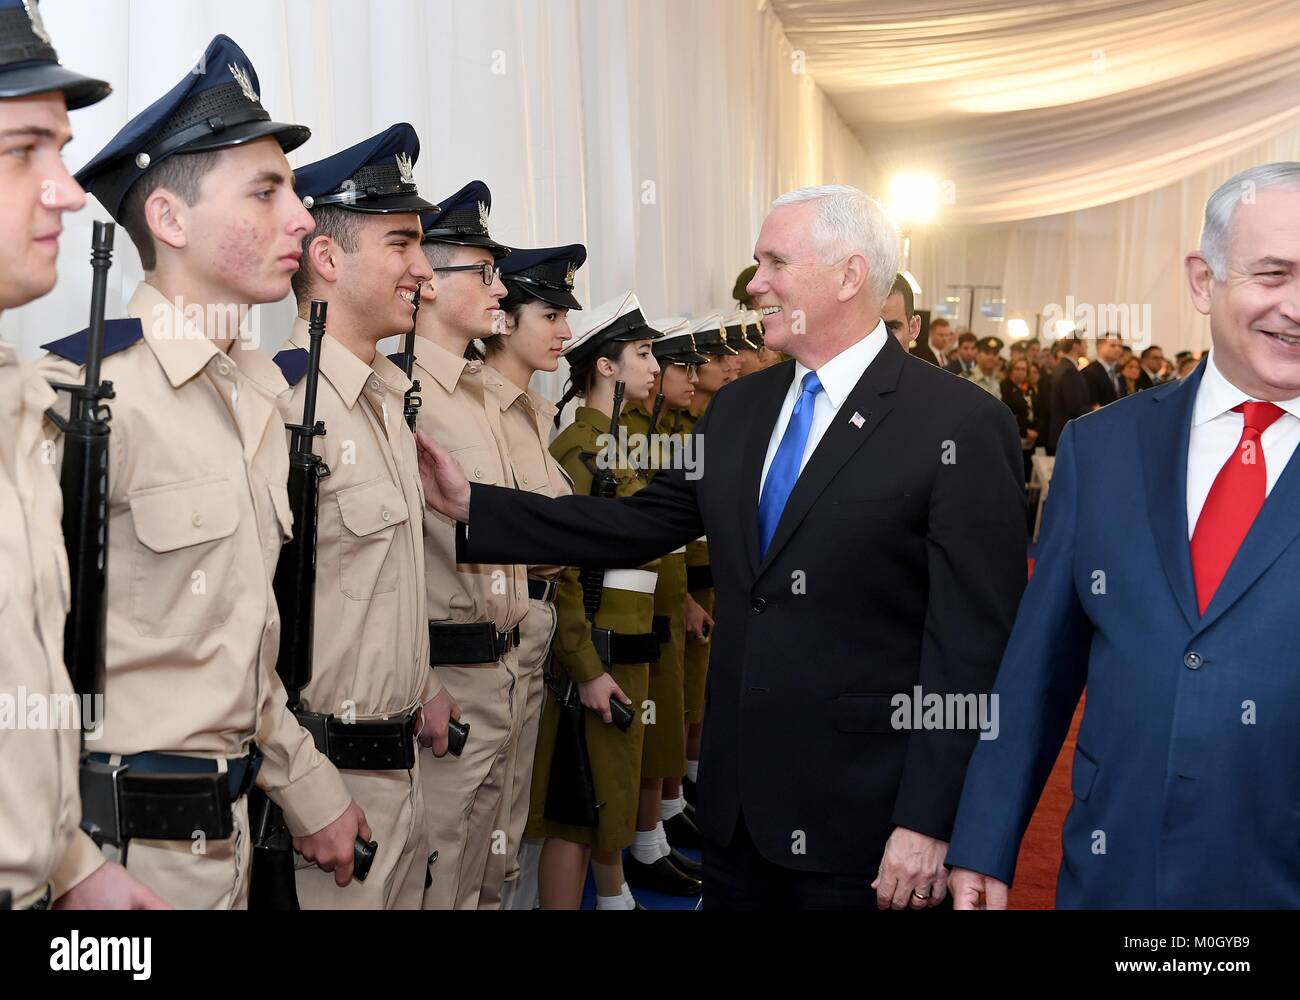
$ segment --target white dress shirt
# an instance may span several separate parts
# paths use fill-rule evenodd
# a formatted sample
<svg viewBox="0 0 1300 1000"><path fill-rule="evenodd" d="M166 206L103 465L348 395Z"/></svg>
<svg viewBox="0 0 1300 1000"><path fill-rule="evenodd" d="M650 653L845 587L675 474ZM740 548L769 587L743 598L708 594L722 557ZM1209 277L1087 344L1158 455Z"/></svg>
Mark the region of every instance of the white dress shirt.
<svg viewBox="0 0 1300 1000"><path fill-rule="evenodd" d="M817 372L824 390L816 395L813 418L800 466L800 474L849 394L886 343L887 331L882 320L870 333L825 363ZM795 374L771 434L762 473L762 483L766 479L801 392L803 378L811 369L796 361Z"/></svg>
<svg viewBox="0 0 1300 1000"><path fill-rule="evenodd" d="M1212 349L1194 406L1187 464L1187 515L1189 539L1194 533L1196 524L1214 481L1239 444L1244 426L1244 414L1232 412L1233 407L1253 399L1230 383L1217 367ZM1261 440L1266 470L1266 495L1271 492L1300 442L1300 396L1276 403L1285 411L1263 434Z"/></svg>

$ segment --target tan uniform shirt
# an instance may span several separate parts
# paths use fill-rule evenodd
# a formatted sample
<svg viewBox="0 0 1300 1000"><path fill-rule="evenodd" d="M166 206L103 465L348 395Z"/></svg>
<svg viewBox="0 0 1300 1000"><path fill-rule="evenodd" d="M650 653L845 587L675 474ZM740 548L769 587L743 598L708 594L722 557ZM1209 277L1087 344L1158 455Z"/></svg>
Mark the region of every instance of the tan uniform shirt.
<svg viewBox="0 0 1300 1000"><path fill-rule="evenodd" d="M0 773L0 888L12 892L14 905L30 905L49 882L58 896L96 870L104 860L89 838L79 831L78 771L80 724L71 684L62 660L64 618L68 610L68 570L61 529L62 500L55 469L53 448L43 432L44 413L56 396L33 366L21 364L13 346L0 340L0 567ZM60 704L69 710L61 719L56 715Z"/></svg>
<svg viewBox="0 0 1300 1000"><path fill-rule="evenodd" d="M483 370L488 400L499 408L501 428L516 488L550 497L569 495L574 492L571 479L549 451L549 430L557 410L554 404L533 392L522 390L488 364ZM528 566L528 575L539 578L556 578L565 567L553 566Z"/></svg>
<svg viewBox="0 0 1300 1000"><path fill-rule="evenodd" d="M422 385L418 425L421 431L437 441L455 457L470 482L511 487L516 485L505 452L497 406L485 407L485 394L497 391L504 378L480 362L470 362L421 337L417 337L413 375ZM500 632L511 629L521 621L528 609L526 570L521 566L472 565L455 563L455 523L434 510L426 510L424 519L428 616L431 621L461 624L492 621Z"/></svg>
<svg viewBox="0 0 1300 1000"><path fill-rule="evenodd" d="M427 661L428 636L423 594L424 557L421 522L424 500L419 477L414 437L404 421L404 395L410 383L398 368L378 353L370 366L328 334L322 343L316 414L327 430L314 445L329 470L320 489L314 622L313 679L303 692L303 704L313 711L371 719L401 716L436 695L442 686ZM306 379L296 385L283 415L291 422L301 422ZM308 324L299 318L289 342L292 347L309 348Z"/></svg>
<svg viewBox="0 0 1300 1000"><path fill-rule="evenodd" d="M182 313L148 283L141 283L128 306L128 314L143 321L144 339L104 359L101 377L114 383L116 398L111 401L106 720L96 751L124 755L152 751L210 757L242 757L254 739L265 756L257 781L281 807L295 836L315 832L339 817L351 801L340 777L287 709L285 691L275 671L280 627L271 584L281 545L293 532L287 497L288 450L276 399L289 391L277 367L259 351L237 343L227 355L187 324ZM61 359L49 359L57 380L76 380L82 372Z"/></svg>

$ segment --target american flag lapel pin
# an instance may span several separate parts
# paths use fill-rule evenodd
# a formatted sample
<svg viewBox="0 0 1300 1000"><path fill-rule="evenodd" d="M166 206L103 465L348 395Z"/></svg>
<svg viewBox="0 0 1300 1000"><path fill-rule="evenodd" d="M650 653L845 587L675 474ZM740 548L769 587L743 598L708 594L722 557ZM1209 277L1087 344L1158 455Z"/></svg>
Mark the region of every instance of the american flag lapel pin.
<svg viewBox="0 0 1300 1000"><path fill-rule="evenodd" d="M856 410L850 419L855 428L860 429L863 427L865 421L863 416L858 412Z"/></svg>

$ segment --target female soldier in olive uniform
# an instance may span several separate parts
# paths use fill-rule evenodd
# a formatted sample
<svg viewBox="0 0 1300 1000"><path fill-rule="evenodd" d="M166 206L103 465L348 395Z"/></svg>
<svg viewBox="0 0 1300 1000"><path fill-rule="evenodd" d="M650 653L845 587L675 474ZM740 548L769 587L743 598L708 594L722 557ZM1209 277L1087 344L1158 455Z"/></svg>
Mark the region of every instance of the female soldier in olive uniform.
<svg viewBox="0 0 1300 1000"><path fill-rule="evenodd" d="M652 628L657 561L635 570L606 570L599 608L591 622L585 615L577 570L566 570L558 597L552 669L557 688L569 679L576 683L585 712L585 736L598 808L595 827L560 823L545 816L550 782L568 778L551 770L562 712L553 693L545 695L535 758L527 836L545 838L539 872L540 899L543 909L576 909L580 904L589 859L597 882L597 908L626 909L635 905L623 877L620 852L632 842L636 823L643 728L640 709L648 690L648 663L655 652ZM589 492L595 475L603 467L612 469L618 481L617 496L631 496L645 483L629 468L608 435L615 382L624 381L626 401L642 402L651 394L658 368L649 343L660 334L646 325L635 295L629 293L586 314L564 353L570 364L571 387L562 404L579 393L587 404L578 408L575 420L552 444L551 451L580 493ZM611 696L634 708L632 727L625 733L611 724ZM602 659L593 640L593 627L612 632L606 659Z"/></svg>
<svg viewBox="0 0 1300 1000"><path fill-rule="evenodd" d="M684 616L687 587L685 546L662 557L654 601L655 629L661 641L659 663L651 665L649 695L654 714L646 732L636 841L625 867L629 885L674 895L694 895L700 891L699 864L676 852L664 832L663 795L665 778L678 782L669 810L676 821L681 813L678 802L680 782L686 771L684 682L685 626ZM665 405L656 427L651 427L651 414L643 407L630 407L626 415L630 446L639 439L645 449L641 472L646 481L673 459L673 449L667 445L677 410L689 407L697 376L694 369L708 359L694 352L689 320L679 318L655 323L665 336L653 344L653 352L663 367L661 379ZM682 846L699 847L698 830L694 842Z"/></svg>
<svg viewBox="0 0 1300 1000"><path fill-rule="evenodd" d="M499 333L483 340L489 369L500 375L485 404L500 408L500 422L515 488L554 497L572 493L571 481L548 449L551 422L558 412L553 403L527 388L537 371L555 372L563 349L573 336L566 315L582 308L573 291L576 272L586 261L586 248L579 244L564 247L514 250L501 264L501 277L508 294L500 303L503 319ZM512 732L503 791L495 828L508 834L505 854L491 854L478 908L532 909L537 897L537 865L542 845L537 840L521 843L528 816L534 759L545 690L544 670L549 662L556 625L555 602L563 566L528 566L529 610L520 624L519 654L511 687ZM574 581L563 585L575 589L580 607L582 591Z"/></svg>

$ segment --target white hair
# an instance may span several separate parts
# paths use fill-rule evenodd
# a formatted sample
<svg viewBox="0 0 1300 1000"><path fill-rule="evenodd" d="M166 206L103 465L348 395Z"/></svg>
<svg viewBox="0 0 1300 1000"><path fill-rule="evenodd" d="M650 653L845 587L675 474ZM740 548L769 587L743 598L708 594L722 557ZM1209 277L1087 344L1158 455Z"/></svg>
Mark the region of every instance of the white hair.
<svg viewBox="0 0 1300 1000"><path fill-rule="evenodd" d="M772 208L807 202L817 202L817 210L812 235L823 256L822 263L834 263L854 253L861 253L866 259L869 271L869 289L876 301L883 301L892 287L897 274L899 261L899 239L898 230L879 202L855 187L844 185L827 185L802 188L783 194L773 202Z"/></svg>
<svg viewBox="0 0 1300 1000"><path fill-rule="evenodd" d="M1211 195L1205 206L1204 223L1200 241L1200 251L1216 280L1222 281L1226 279L1235 210L1240 203L1253 204L1258 190L1300 187L1300 162L1287 162L1283 161L1251 167L1233 176Z"/></svg>

